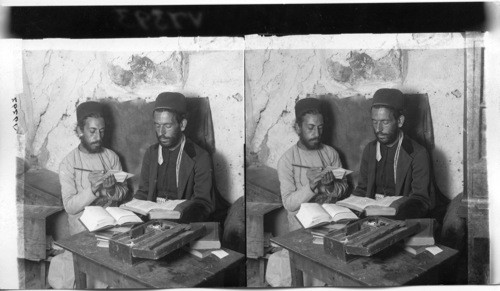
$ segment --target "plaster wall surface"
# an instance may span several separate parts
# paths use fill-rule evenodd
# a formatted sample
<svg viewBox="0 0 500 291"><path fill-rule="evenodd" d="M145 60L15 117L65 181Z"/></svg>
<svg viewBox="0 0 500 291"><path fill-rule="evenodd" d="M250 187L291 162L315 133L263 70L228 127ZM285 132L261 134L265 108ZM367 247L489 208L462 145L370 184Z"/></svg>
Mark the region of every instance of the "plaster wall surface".
<svg viewBox="0 0 500 291"><path fill-rule="evenodd" d="M324 99L334 98L336 104L343 104L341 109L363 109L376 90L383 87L399 88L406 94L428 94L433 124L435 148L432 154L438 185L445 195L452 198L463 190L463 149L462 132L463 128L464 54L463 49L401 49L397 45L384 49L274 49L247 50L245 54L246 138L248 164L263 164L276 168L278 160L287 149L299 140L293 128L295 116L294 105L297 100L310 96ZM359 151L359 157L367 142L375 138L369 132L355 138L357 144L348 144L349 151ZM366 112L353 112L347 124L355 124L350 121L358 119L355 114L365 115L369 118L369 106ZM348 141L353 133L343 132L338 134ZM358 171L359 164L355 163L353 170ZM438 38L427 41L439 42ZM364 121L357 120L358 125ZM337 148L341 153L343 148ZM366 126L370 126L369 119Z"/></svg>
<svg viewBox="0 0 500 291"><path fill-rule="evenodd" d="M440 50L409 50L408 55L408 72L402 90L406 93L424 93L428 94L432 117L435 145L432 155L437 185L450 198L454 197L463 191L464 177L464 167L463 163L464 147L463 141L464 119L465 57L463 49L442 49Z"/></svg>
<svg viewBox="0 0 500 291"><path fill-rule="evenodd" d="M23 62L23 91L20 97L20 132L25 143L26 154L40 166L57 172L60 163L67 153L80 143L74 132L76 121L76 105L87 100L104 100L139 107L154 101L160 92L169 91L181 92L187 97L208 97L210 104L215 135L214 169L218 188L223 196L231 203L244 194L243 189L244 178L243 173L244 113L243 50L194 50L106 52L50 49L51 50L26 50L22 52ZM151 121L150 132L144 132L142 139L149 145L156 142ZM130 116L128 123L114 125L134 128L134 116ZM144 149L137 149L141 162ZM141 174L139 169L128 169L137 175ZM149 117L135 117L143 120ZM133 138L141 138L140 134Z"/></svg>

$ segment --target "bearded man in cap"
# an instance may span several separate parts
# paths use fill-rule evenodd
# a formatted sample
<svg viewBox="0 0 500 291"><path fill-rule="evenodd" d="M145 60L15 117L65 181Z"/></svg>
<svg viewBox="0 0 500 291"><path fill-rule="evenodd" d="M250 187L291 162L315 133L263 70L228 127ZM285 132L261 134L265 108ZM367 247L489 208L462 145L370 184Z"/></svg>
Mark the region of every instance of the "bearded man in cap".
<svg viewBox="0 0 500 291"><path fill-rule="evenodd" d="M368 144L364 149L360 167L358 184L352 195L367 197L375 199L387 196L405 196L404 202L397 209L396 219L419 218L428 217L430 212L435 206L435 193L433 185L433 179L430 169L430 160L426 149L415 141L408 137L401 129L405 121L404 108L404 100L402 92L396 89L388 89L384 88L376 91L373 97L373 103L371 109L371 118L376 139Z"/></svg>
<svg viewBox="0 0 500 291"><path fill-rule="evenodd" d="M286 151L280 159L277 168L280 184L280 190L284 207L288 212L289 231L291 231L302 228L294 216L299 210L301 203L311 202L326 203L334 203L345 195L348 187L346 179L335 179L331 171L323 172L322 170L327 167L341 168L342 166L339 156L336 150L329 146L321 142L324 125L323 115L320 111L320 103L318 99L312 98L306 98L298 101L295 106L296 122L295 120L294 128L299 137L299 141Z"/></svg>
<svg viewBox="0 0 500 291"><path fill-rule="evenodd" d="M102 146L102 142L105 132L105 122L102 109L102 104L95 102L84 102L77 107L77 122L76 133L80 139L80 143L77 148L73 149L62 161L60 165L59 172L63 204L68 216L70 234L76 234L86 229L84 227L78 219L82 214L85 206L94 205L106 207L109 206L114 206L125 198L128 191L127 183L118 183L110 170L122 170L119 158L113 151Z"/></svg>
<svg viewBox="0 0 500 291"><path fill-rule="evenodd" d="M159 202L178 199L185 199L191 202L188 218L183 214L184 219L191 221L206 221L215 210L215 196L212 185L212 164L210 154L183 135L187 125L187 109L185 96L176 92L165 92L158 95L153 112L154 125L158 142L148 148L144 154L139 185L134 198L144 200Z"/></svg>
<svg viewBox="0 0 500 291"><path fill-rule="evenodd" d="M77 125L75 130L80 140L80 144L67 155L60 164L59 175L63 205L68 215L69 231L71 235L84 231L85 227L78 219L83 213L84 208L89 205L106 207L111 206L118 206L118 202L125 200L128 193L127 183L118 183L110 170L122 170L119 158L113 151L102 146L102 142L105 132L105 122L101 103L95 102L85 102L78 105L76 112L77 118ZM51 262L48 275L48 282L55 289L74 289L74 283L73 258L70 252L66 251L54 257ZM87 276L87 288L106 288L108 285Z"/></svg>

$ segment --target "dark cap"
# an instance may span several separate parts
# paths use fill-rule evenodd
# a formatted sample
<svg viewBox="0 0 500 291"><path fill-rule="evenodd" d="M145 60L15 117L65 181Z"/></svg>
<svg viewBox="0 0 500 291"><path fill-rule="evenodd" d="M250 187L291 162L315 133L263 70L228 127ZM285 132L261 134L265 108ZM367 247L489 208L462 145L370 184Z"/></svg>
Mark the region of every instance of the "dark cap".
<svg viewBox="0 0 500 291"><path fill-rule="evenodd" d="M313 110L320 110L320 102L318 99L314 98L305 98L296 102L295 107L295 114L296 118L298 118L305 112Z"/></svg>
<svg viewBox="0 0 500 291"><path fill-rule="evenodd" d="M382 88L384 89L381 89L377 90L373 96L373 100L372 107L377 105L388 106L393 108L396 110L400 111L404 109L404 101L403 94L400 90L396 89Z"/></svg>
<svg viewBox="0 0 500 291"><path fill-rule="evenodd" d="M158 95L155 102L155 106L154 110L161 109L167 109L175 111L181 113L186 113L187 109L186 103L186 99L184 95L180 93L174 92L163 92Z"/></svg>
<svg viewBox="0 0 500 291"><path fill-rule="evenodd" d="M88 116L91 114L98 114L102 116L103 116L103 107L101 103L93 101L90 101L79 104L77 107L76 112L77 117L77 121L79 121Z"/></svg>

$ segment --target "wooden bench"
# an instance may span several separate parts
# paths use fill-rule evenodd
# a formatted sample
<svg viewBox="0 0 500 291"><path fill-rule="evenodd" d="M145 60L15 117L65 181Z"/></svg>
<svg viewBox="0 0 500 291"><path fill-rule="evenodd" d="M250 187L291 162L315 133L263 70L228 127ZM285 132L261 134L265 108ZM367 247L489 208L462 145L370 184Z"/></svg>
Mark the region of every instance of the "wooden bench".
<svg viewBox="0 0 500 291"><path fill-rule="evenodd" d="M246 175L246 227L247 249L247 258L252 260L249 260L250 269L252 264L256 262L258 270L259 285L250 287L262 287L265 283L265 271L266 255L265 242L266 240L265 235L266 215L282 207L278 176L275 169L265 166L252 166L247 168Z"/></svg>
<svg viewBox="0 0 500 291"><path fill-rule="evenodd" d="M17 195L18 239L18 256L20 264L19 272L20 274L20 288L33 288L40 289L45 288L46 268L46 247L47 243L46 234L46 221L49 216L63 210L60 186L58 175L50 170L42 169L29 170L17 177Z"/></svg>

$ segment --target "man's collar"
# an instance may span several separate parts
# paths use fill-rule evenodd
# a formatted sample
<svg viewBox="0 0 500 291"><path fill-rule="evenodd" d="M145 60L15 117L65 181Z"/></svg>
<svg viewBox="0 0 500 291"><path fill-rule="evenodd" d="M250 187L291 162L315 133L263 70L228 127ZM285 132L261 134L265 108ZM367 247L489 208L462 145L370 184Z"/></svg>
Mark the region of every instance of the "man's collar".
<svg viewBox="0 0 500 291"><path fill-rule="evenodd" d="M404 140L403 138L402 146L401 146L406 153L410 155L412 154L414 150L413 145L409 137L407 136L405 136Z"/></svg>
<svg viewBox="0 0 500 291"><path fill-rule="evenodd" d="M392 147L397 146L396 148L396 152L398 153L404 140L404 133L400 130L399 129L398 136ZM380 149L382 145L377 139L376 144L376 160L379 161L380 161L382 157ZM389 146L388 148L390 148Z"/></svg>
<svg viewBox="0 0 500 291"><path fill-rule="evenodd" d="M397 137L394 142L390 145L383 145L386 146L388 148L392 148L396 145L398 144L400 139L403 138L403 134L401 130L399 128L398 130Z"/></svg>
<svg viewBox="0 0 500 291"><path fill-rule="evenodd" d="M158 163L160 166L163 162L163 157L162 150L163 148L160 143L159 145L158 152ZM182 137L178 145L172 149L168 149L171 151L175 151L180 145L181 148L181 152L186 140L186 139L183 133L182 136ZM182 153L179 152L177 164L180 160L180 156L182 156Z"/></svg>

